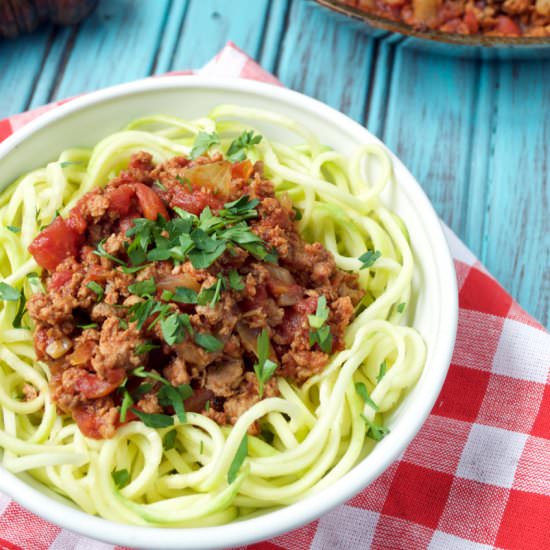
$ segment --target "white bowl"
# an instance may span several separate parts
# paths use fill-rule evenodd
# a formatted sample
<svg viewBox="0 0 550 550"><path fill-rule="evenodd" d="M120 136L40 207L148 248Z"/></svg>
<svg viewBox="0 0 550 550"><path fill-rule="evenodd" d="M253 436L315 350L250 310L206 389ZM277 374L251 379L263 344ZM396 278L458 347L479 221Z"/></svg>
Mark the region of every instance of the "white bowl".
<svg viewBox="0 0 550 550"><path fill-rule="evenodd" d="M388 421L391 432L366 458L341 479L319 493L292 505L266 515L221 526L191 529L138 527L120 524L84 513L27 477L14 475L0 467L0 490L7 493L23 506L46 519L70 530L111 543L146 548L181 549L237 546L268 538L304 525L354 496L381 474L405 449L425 421L439 393L445 378L453 349L457 323L457 288L452 260L437 216L422 189L399 160L390 151L397 183L384 190L385 203L399 214L408 227L417 268L414 281L416 301L410 320L425 340L428 350L427 362L420 379ZM224 102L273 110L293 118L314 132L322 142L341 152L350 152L359 144L379 141L363 127L324 104L295 92L247 80L227 80L185 76L149 80L113 87L81 97L45 114L17 132L0 145L0 190L20 175L55 159L61 150L77 146L92 146L105 136L116 131L133 119L149 114L161 113L193 118L206 114L213 107ZM289 139L266 128L266 135L280 139Z"/></svg>

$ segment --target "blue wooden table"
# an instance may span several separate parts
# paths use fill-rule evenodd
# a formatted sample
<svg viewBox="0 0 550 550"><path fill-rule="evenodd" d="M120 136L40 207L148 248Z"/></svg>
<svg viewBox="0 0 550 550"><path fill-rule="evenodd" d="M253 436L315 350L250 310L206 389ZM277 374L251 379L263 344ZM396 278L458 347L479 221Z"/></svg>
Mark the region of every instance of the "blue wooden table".
<svg viewBox="0 0 550 550"><path fill-rule="evenodd" d="M230 39L252 56L288 86L330 104L364 124L400 156L430 196L438 212L522 305L547 326L550 320L550 61L486 62L439 56L413 49L394 36L370 37L359 23L344 20L305 0L101 0L98 9L80 26L69 28L44 27L34 34L11 41L0 41L0 117L35 107L52 100L166 71L202 66Z"/></svg>

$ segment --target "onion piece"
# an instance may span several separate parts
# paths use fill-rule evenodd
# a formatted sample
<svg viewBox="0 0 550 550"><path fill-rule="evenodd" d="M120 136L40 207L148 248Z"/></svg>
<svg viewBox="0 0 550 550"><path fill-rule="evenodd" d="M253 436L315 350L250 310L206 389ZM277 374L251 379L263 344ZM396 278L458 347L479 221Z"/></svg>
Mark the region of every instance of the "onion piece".
<svg viewBox="0 0 550 550"><path fill-rule="evenodd" d="M173 292L179 287L189 288L197 292L199 291L201 286L194 275L190 273L184 272L182 273L172 274L165 276L157 282L157 289L162 290L160 291L167 290Z"/></svg>
<svg viewBox="0 0 550 550"><path fill-rule="evenodd" d="M184 170L183 173L184 177L188 179L194 187L202 187L228 195L230 191L231 177L231 163L227 161L219 161L211 163L198 165Z"/></svg>

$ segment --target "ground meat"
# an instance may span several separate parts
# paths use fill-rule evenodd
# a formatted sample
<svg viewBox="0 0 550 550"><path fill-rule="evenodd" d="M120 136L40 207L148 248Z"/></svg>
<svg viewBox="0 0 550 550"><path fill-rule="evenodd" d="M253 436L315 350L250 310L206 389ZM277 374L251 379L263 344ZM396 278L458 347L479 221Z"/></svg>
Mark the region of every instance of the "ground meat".
<svg viewBox="0 0 550 550"><path fill-rule="evenodd" d="M469 35L482 34L493 36L528 36L537 37L550 36L550 3L546 0L485 0L481 1L463 0L342 0L342 2L363 11L396 21L401 21L422 32L428 28L450 33Z"/></svg>
<svg viewBox="0 0 550 550"><path fill-rule="evenodd" d="M221 424L234 424L239 416L262 398L278 395L276 377L266 380L261 398L254 366L258 361L259 338L267 333L269 359L278 365L276 374L300 384L325 367L331 354L344 348L344 332L353 317L354 308L363 297L356 275L339 270L331 254L319 243L306 243L298 232L291 203L287 196L276 197L272 183L264 178L261 163L231 163L217 154L192 160L178 156L156 166L146 152L133 156L129 167L107 185L82 197L63 227L77 248L59 248L57 234L46 228L31 250L49 263L43 279L48 292L30 297L27 309L35 324L35 346L38 357L50 365L52 397L60 411L72 415L85 435L96 438L112 437L119 425L122 400L132 400L132 409L126 411L125 423L150 414L174 414L175 410L163 387L170 385L186 395L185 410L203 413ZM195 268L190 257L172 258L158 243L169 242L182 220L177 207L199 216L223 216L224 205L246 197L257 202L255 214L240 222L240 230L246 229L246 242L258 242L269 258L262 259L257 250L231 243L218 258ZM331 337L321 347L308 321L322 299L328 312L325 321ZM190 235L178 228L177 242L206 242L203 254L212 246L205 231ZM146 222L149 231L134 241L133 228ZM224 221L228 229L235 229L234 222ZM216 186L207 178L218 178ZM260 430L255 423L250 433Z"/></svg>

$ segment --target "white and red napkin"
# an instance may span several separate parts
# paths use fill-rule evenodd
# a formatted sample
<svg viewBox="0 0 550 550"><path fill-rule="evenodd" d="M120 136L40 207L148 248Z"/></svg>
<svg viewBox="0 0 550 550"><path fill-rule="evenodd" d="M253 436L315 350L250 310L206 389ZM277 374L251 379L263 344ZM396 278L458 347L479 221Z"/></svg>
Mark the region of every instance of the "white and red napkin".
<svg viewBox="0 0 550 550"><path fill-rule="evenodd" d="M252 550L354 549L412 549L477 550L495 548L544 550L550 548L550 336L542 326L526 314L484 269L469 250L449 229L445 232L454 258L458 282L460 310L457 342L447 379L428 420L401 458L359 495L309 525L271 540L245 547ZM79 536L47 522L27 511L0 493L0 549L43 550L113 550L112 546ZM247 78L282 85L230 42L210 63L194 74ZM0 121L0 141L43 112L61 104L57 103Z"/></svg>

